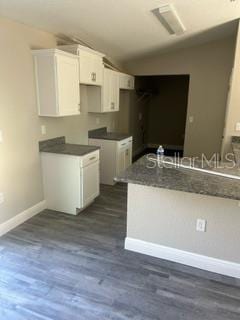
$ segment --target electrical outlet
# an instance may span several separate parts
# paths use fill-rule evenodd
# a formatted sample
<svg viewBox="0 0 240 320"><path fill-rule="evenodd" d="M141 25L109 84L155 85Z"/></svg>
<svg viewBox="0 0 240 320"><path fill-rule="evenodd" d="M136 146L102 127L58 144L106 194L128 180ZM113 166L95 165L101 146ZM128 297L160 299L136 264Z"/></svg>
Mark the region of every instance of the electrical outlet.
<svg viewBox="0 0 240 320"><path fill-rule="evenodd" d="M4 201L4 194L2 193L0 193L0 203L1 205Z"/></svg>
<svg viewBox="0 0 240 320"><path fill-rule="evenodd" d="M194 117L193 116L189 116L189 123L193 123L194 121Z"/></svg>
<svg viewBox="0 0 240 320"><path fill-rule="evenodd" d="M202 219L197 219L196 227L196 231L202 232L206 232L206 220Z"/></svg>
<svg viewBox="0 0 240 320"><path fill-rule="evenodd" d="M1 129L0 131L0 143L4 142L3 141L3 135Z"/></svg>
<svg viewBox="0 0 240 320"><path fill-rule="evenodd" d="M41 131L42 135L46 135L46 126L45 125L41 125Z"/></svg>

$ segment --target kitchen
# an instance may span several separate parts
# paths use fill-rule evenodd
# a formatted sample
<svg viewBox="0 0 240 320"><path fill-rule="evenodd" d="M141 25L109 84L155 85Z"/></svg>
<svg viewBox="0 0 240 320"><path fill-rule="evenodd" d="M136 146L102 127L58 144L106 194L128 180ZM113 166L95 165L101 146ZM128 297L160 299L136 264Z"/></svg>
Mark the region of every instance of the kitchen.
<svg viewBox="0 0 240 320"><path fill-rule="evenodd" d="M41 141L39 145L41 156L44 195L48 209L72 214L76 214L85 208L99 195L99 183L113 185L115 177L130 166L132 161L132 136L125 134L109 133L106 128L100 128L89 132L89 142L91 146L72 144L67 144L64 137L57 137L53 139ZM88 112L97 113L115 112L119 110L119 100L120 90L134 90L134 77L105 67L103 60L104 55L89 48L78 45L67 45L52 49L33 50L38 108L38 114L42 117L61 117L81 115L81 88L85 85L87 90ZM44 125L40 128L45 130ZM100 165L101 176L99 172Z"/></svg>
<svg viewBox="0 0 240 320"><path fill-rule="evenodd" d="M115 183L114 178L122 176L124 170L139 170L134 165L128 169L132 159L143 151L146 146L141 136L141 128L144 124L145 106L138 104L132 76L179 74L190 74L188 105L184 149L186 156L196 156L204 152L210 159L213 153L221 151L221 147L229 80L233 64L234 68L225 132L226 148L231 148L231 137L239 135L235 128L238 121L238 67L239 39L237 30L238 2L228 2L224 10L218 7L219 13L214 13L216 2L211 15L214 25L209 24L206 29L219 25L215 18L224 15L223 24L216 32L212 30L201 43L201 35L195 43L186 42L183 49L177 46L171 52L158 54L153 47L161 33L162 39L180 39L181 37L170 36L153 16L151 10L159 5L155 1L117 4L118 14L94 1L94 4L101 14L97 15L84 0L72 7L62 2L58 4L42 6L28 2L26 7L13 1L0 1L2 16L0 20L2 37L1 52L1 87L0 128L1 134L0 183L1 199L0 216L1 250L0 285L1 301L0 314L2 318L17 319L43 318L54 319L74 317L78 319L127 319L131 318L148 319L168 318L179 319L238 319L239 313L236 302L239 296L237 273L231 278L204 270L204 265L199 269L146 255L125 250L127 202L126 185ZM112 75L119 72L119 79L124 79L125 85L119 91L119 111L113 111L118 109L118 90L112 90L108 112L102 112L106 105L101 103L102 93L97 72L91 70L90 84L76 81L79 77L76 54L60 50L59 46L67 45L60 33L74 34L71 20L75 18L78 23L85 23L90 35L79 33L78 37L87 43L91 42L98 59L104 59L108 66L109 88L118 79ZM73 153L73 158L84 165L75 167L78 177L86 174L84 170L90 166L94 175L95 186L86 197L79 197L74 205L61 210L63 196L54 199L52 208L47 205L51 197L59 196L58 190L65 194L70 190L66 183L61 190L59 179L47 189L50 195L47 202L44 191L48 183L44 177L43 170L47 170L47 178L58 168L49 164L52 159L68 158L65 152ZM34 57L39 60L43 51L48 52L47 66L40 70L42 85L38 86L39 91L54 88L43 95L36 90L35 77L40 77L34 68ZM146 48L151 33L155 34L152 48L153 53L148 57L135 57L134 49L140 52L143 44ZM205 239L212 224L207 224L207 232L198 233L195 229L196 218L205 218L200 210L188 229L198 237ZM113 157L103 166L108 169L97 172L101 151L108 146L106 158ZM69 199L81 193L81 183L74 172L70 183L75 183ZM105 42L93 36L92 24L88 19L95 16L95 31L106 35ZM176 6L188 26L185 4L176 1ZM197 12L194 19L199 22L199 4L188 3L187 9ZM127 32L123 38L117 32L125 30L119 17L126 17ZM145 198L133 197L136 206L148 203ZM142 23L146 17L141 15L141 9L134 15L139 6L149 13L146 24ZM81 211L78 215L52 211L57 203L59 211ZM99 173L101 179L107 179L112 183L99 185L95 180ZM58 21L59 28L40 25L45 20L44 24ZM148 232L149 217L148 221L141 220L145 227L141 235ZM74 108L64 108L66 99L74 103ZM106 26L101 18L106 16L113 27ZM42 108L37 107L37 91L40 102L46 99ZM233 246L225 257L234 255L237 247ZM50 112L53 116L39 116L38 112ZM143 33L149 23L150 27L144 41ZM54 69L59 62L60 74L56 75ZM72 64L64 64L71 55ZM204 10L209 7L209 3L204 2ZM70 91L62 90L61 86L68 87ZM128 88L128 74L132 88ZM87 172L87 183L92 179ZM141 20L134 24L132 18ZM142 31L136 32L134 25ZM146 212L147 208L142 206L141 210ZM219 204L223 199L216 198ZM64 107L58 109L57 103Z"/></svg>

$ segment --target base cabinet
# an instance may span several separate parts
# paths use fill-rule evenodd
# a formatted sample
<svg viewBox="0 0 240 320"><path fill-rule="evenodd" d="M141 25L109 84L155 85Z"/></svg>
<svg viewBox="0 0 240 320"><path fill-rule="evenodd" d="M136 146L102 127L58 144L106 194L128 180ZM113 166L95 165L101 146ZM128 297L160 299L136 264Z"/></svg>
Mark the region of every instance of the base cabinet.
<svg viewBox="0 0 240 320"><path fill-rule="evenodd" d="M119 141L116 141L100 139L89 139L89 144L91 145L100 146L100 181L102 184L113 185L115 184L114 178L123 171L127 169L132 163L132 137Z"/></svg>
<svg viewBox="0 0 240 320"><path fill-rule="evenodd" d="M49 153L41 153L42 173L43 177L44 195L47 204L47 208L53 210L75 215L93 201L99 194L99 151L94 151L83 157Z"/></svg>

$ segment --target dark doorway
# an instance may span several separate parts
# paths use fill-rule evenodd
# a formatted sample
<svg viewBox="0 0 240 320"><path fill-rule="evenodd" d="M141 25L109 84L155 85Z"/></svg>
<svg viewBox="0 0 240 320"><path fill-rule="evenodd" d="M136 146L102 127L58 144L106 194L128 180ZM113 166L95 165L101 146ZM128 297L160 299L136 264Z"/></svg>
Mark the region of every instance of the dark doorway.
<svg viewBox="0 0 240 320"><path fill-rule="evenodd" d="M139 101L141 101L145 104L147 118L145 124L144 137L146 148L145 152L154 152L159 145L163 145L166 155L173 155L176 153L183 155L187 109L188 103L189 75L168 75L164 76L136 76L136 91Z"/></svg>

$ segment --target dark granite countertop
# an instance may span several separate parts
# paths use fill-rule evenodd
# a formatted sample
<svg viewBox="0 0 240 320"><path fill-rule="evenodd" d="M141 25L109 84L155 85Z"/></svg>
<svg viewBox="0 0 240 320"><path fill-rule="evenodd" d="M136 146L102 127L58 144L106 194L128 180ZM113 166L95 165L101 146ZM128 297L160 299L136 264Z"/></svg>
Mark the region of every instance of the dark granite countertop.
<svg viewBox="0 0 240 320"><path fill-rule="evenodd" d="M173 166L166 168L160 168L156 165L153 169L147 167L154 163L149 161L145 155L136 162L124 172L114 179L119 182L121 182L137 184L154 187L199 194L219 197L240 200L240 180L209 174L210 173L198 172L190 169L177 168ZM239 176L240 174L239 169L218 169L219 172L235 174Z"/></svg>
<svg viewBox="0 0 240 320"><path fill-rule="evenodd" d="M104 127L102 128L91 130L88 133L88 137L94 139L110 140L119 141L132 137L128 134L113 132L107 132L107 128L105 127Z"/></svg>
<svg viewBox="0 0 240 320"><path fill-rule="evenodd" d="M79 156L83 156L100 149L98 146L81 145L77 144L71 144L65 143L65 137L60 137L56 138L38 142L39 143L39 151L42 152L60 154L70 155Z"/></svg>

